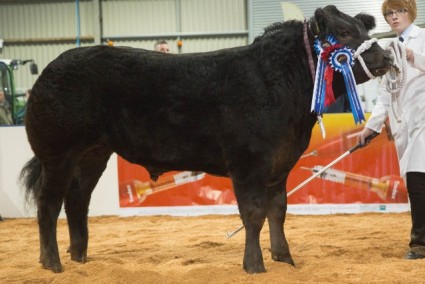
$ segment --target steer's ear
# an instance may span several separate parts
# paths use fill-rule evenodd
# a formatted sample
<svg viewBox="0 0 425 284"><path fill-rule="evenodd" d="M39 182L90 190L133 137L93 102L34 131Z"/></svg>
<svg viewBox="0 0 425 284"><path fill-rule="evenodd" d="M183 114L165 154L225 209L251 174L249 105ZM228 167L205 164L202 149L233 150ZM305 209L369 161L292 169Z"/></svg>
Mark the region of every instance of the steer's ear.
<svg viewBox="0 0 425 284"><path fill-rule="evenodd" d="M324 8L320 8L316 9L314 16L314 18L312 21L312 31L315 35L319 35L319 37L324 36L330 32L328 31L334 31L335 29L335 18L341 14L339 10L334 6L333 5L329 5Z"/></svg>
<svg viewBox="0 0 425 284"><path fill-rule="evenodd" d="M361 21L365 27L366 30L369 31L376 27L375 17L371 15L362 13L358 14L353 18L355 18Z"/></svg>
<svg viewBox="0 0 425 284"><path fill-rule="evenodd" d="M317 8L319 9L316 9L314 16L311 20L311 29L313 34L315 35L319 35L320 33L324 33L326 29L326 16L325 11L321 8Z"/></svg>

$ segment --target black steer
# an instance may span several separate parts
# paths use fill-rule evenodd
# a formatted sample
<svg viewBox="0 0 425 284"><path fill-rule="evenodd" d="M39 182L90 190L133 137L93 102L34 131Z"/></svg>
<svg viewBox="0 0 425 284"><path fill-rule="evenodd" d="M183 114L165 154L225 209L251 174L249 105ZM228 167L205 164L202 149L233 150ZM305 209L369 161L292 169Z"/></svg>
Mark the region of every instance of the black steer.
<svg viewBox="0 0 425 284"><path fill-rule="evenodd" d="M297 20L271 25L250 45L211 52L177 55L160 53L132 48L101 46L78 48L66 51L46 67L33 87L27 110L26 127L28 138L35 155L24 167L21 174L28 195L33 196L36 203L40 238L40 261L43 266L56 272L62 271L56 237L56 227L58 215L64 202L69 227L71 259L83 263L87 261L88 234L88 210L91 194L103 172L111 154L115 152L127 160L145 166L154 180L162 173L173 170L205 171L214 175L227 176L232 180L242 220L247 232L243 268L250 273L265 272L259 240L259 234L267 217L270 229L272 259L294 265L284 233L283 226L287 207L286 184L288 174L308 145L316 117L310 110L313 86L303 34L303 23ZM342 13L333 6L318 9L308 23L308 48L312 48L314 37L322 38L332 33L340 43L354 49L369 38L365 27L374 26L374 18L364 15L357 19ZM390 66L390 58L376 43L362 55L373 75L383 75ZM345 92L343 77L336 73L333 84L334 94L338 97ZM352 68L358 84L369 79L358 63Z"/></svg>

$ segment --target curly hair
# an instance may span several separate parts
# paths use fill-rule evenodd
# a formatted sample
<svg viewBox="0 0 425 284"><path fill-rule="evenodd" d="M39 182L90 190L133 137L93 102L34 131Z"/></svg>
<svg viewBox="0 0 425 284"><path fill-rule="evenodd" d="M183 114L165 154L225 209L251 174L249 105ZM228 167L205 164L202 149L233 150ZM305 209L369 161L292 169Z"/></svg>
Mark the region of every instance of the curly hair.
<svg viewBox="0 0 425 284"><path fill-rule="evenodd" d="M384 15L388 10L393 9L397 9L404 8L408 10L409 19L410 19L413 23L417 16L417 10L416 1L414 0L384 0L383 4L382 5L382 14Z"/></svg>

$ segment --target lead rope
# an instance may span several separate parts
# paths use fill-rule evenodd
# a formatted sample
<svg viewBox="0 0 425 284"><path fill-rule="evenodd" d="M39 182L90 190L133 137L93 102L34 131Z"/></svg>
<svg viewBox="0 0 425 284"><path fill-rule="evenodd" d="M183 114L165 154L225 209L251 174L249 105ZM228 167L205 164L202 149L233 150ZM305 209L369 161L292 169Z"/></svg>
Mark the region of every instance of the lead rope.
<svg viewBox="0 0 425 284"><path fill-rule="evenodd" d="M386 86L387 91L391 94L391 109L397 122L400 123L402 114L400 103L399 101L400 97L400 91L404 85L406 81L406 70L407 64L406 53L406 49L398 39L394 39L387 48L390 52L394 59L395 68L392 67L388 73L387 71L386 77L387 81Z"/></svg>

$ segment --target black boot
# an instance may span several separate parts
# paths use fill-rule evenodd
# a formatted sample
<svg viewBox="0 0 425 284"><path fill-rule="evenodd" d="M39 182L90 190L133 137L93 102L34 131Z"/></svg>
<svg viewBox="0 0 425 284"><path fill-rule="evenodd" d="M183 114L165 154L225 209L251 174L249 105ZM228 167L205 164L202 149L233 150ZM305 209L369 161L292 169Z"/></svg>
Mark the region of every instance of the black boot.
<svg viewBox="0 0 425 284"><path fill-rule="evenodd" d="M406 255L405 259L418 259L425 258L425 173L419 172L408 172L406 176L407 186L410 201L411 211L412 226L411 233L411 240L409 244L410 252Z"/></svg>

